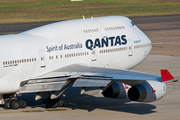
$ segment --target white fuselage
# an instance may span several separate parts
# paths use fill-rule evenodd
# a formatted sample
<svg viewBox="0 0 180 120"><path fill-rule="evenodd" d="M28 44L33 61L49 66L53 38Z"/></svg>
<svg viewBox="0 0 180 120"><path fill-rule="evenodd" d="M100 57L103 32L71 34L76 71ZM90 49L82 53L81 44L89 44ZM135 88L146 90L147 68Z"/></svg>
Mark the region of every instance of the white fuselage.
<svg viewBox="0 0 180 120"><path fill-rule="evenodd" d="M20 82L31 79L50 72L60 68L66 66L73 64L83 64L98 67L121 69L130 69L134 67L143 61L147 56L150 52L152 47L151 42L146 35L133 24L130 19L125 17L116 16L112 17L105 17L85 19L73 20L59 22L47 25L40 27L18 34L8 35L4 35L0 37L0 48L1 52L0 63L0 94L3 94L17 92L20 88Z"/></svg>

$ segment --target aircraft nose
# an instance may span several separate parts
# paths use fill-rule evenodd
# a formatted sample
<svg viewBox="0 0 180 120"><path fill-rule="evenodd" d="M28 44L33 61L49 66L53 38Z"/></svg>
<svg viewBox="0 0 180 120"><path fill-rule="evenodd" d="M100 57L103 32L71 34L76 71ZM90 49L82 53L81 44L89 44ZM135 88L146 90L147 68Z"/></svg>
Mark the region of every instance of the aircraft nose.
<svg viewBox="0 0 180 120"><path fill-rule="evenodd" d="M146 36L146 40L147 44L152 44L151 40Z"/></svg>
<svg viewBox="0 0 180 120"><path fill-rule="evenodd" d="M147 37L144 38L145 40L144 53L146 57L151 51L152 47L152 43L150 39L145 35Z"/></svg>

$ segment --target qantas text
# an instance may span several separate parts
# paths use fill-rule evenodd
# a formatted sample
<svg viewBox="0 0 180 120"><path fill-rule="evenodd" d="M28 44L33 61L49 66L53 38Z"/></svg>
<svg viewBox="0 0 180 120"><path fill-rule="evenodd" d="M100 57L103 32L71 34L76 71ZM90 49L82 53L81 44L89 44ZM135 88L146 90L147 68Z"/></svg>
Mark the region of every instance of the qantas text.
<svg viewBox="0 0 180 120"><path fill-rule="evenodd" d="M85 44L86 48L92 50L94 49L92 48L100 47L98 48L112 46L122 45L126 45L127 43L126 35L121 35L123 36L118 36L114 37L116 36L103 38L99 39L101 38L96 38L94 41L90 39L87 40Z"/></svg>

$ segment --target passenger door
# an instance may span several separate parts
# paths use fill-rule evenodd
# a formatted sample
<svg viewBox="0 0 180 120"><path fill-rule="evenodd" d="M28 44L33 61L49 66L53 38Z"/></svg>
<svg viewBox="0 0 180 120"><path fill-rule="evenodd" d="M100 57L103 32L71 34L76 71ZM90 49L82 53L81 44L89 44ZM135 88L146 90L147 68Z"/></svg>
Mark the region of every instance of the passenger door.
<svg viewBox="0 0 180 120"><path fill-rule="evenodd" d="M40 68L45 68L46 67L46 63L45 54L44 50L41 50L39 51L40 55Z"/></svg>
<svg viewBox="0 0 180 120"><path fill-rule="evenodd" d="M133 56L133 44L132 40L128 40L128 55L129 57Z"/></svg>

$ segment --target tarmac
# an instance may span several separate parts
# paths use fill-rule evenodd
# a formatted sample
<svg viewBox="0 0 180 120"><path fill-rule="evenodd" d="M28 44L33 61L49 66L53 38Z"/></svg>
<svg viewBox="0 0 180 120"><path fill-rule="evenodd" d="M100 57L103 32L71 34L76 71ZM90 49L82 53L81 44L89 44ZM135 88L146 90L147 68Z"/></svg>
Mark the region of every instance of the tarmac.
<svg viewBox="0 0 180 120"><path fill-rule="evenodd" d="M64 98L66 103L65 107L57 108L45 109L38 105L34 106L29 106L25 109L11 110L6 110L0 107L0 119L7 120L15 119L22 120L24 119L29 120L35 119L38 120L60 119L65 120L77 120L75 119L82 120L97 120L101 119L106 120L117 120L115 119L136 120L142 119L151 120L168 120L170 119L175 120L179 120L180 106L180 82L174 82L170 81L166 82L167 88L167 92L165 96L160 100L154 102L148 103L133 102L128 99L113 99L105 98L101 95L96 93L98 91L91 91L80 97L73 94L73 99ZM146 59L146 60L136 67L133 70L155 74L160 74L160 69L168 69L171 74L176 78L180 79L180 21L176 20L179 16L174 15L172 16L164 16L168 18L165 21L163 16L142 17L130 18L137 22L136 25L151 39L153 46L152 50L150 54ZM138 21L142 21L139 24ZM142 20L147 21L146 23Z"/></svg>

